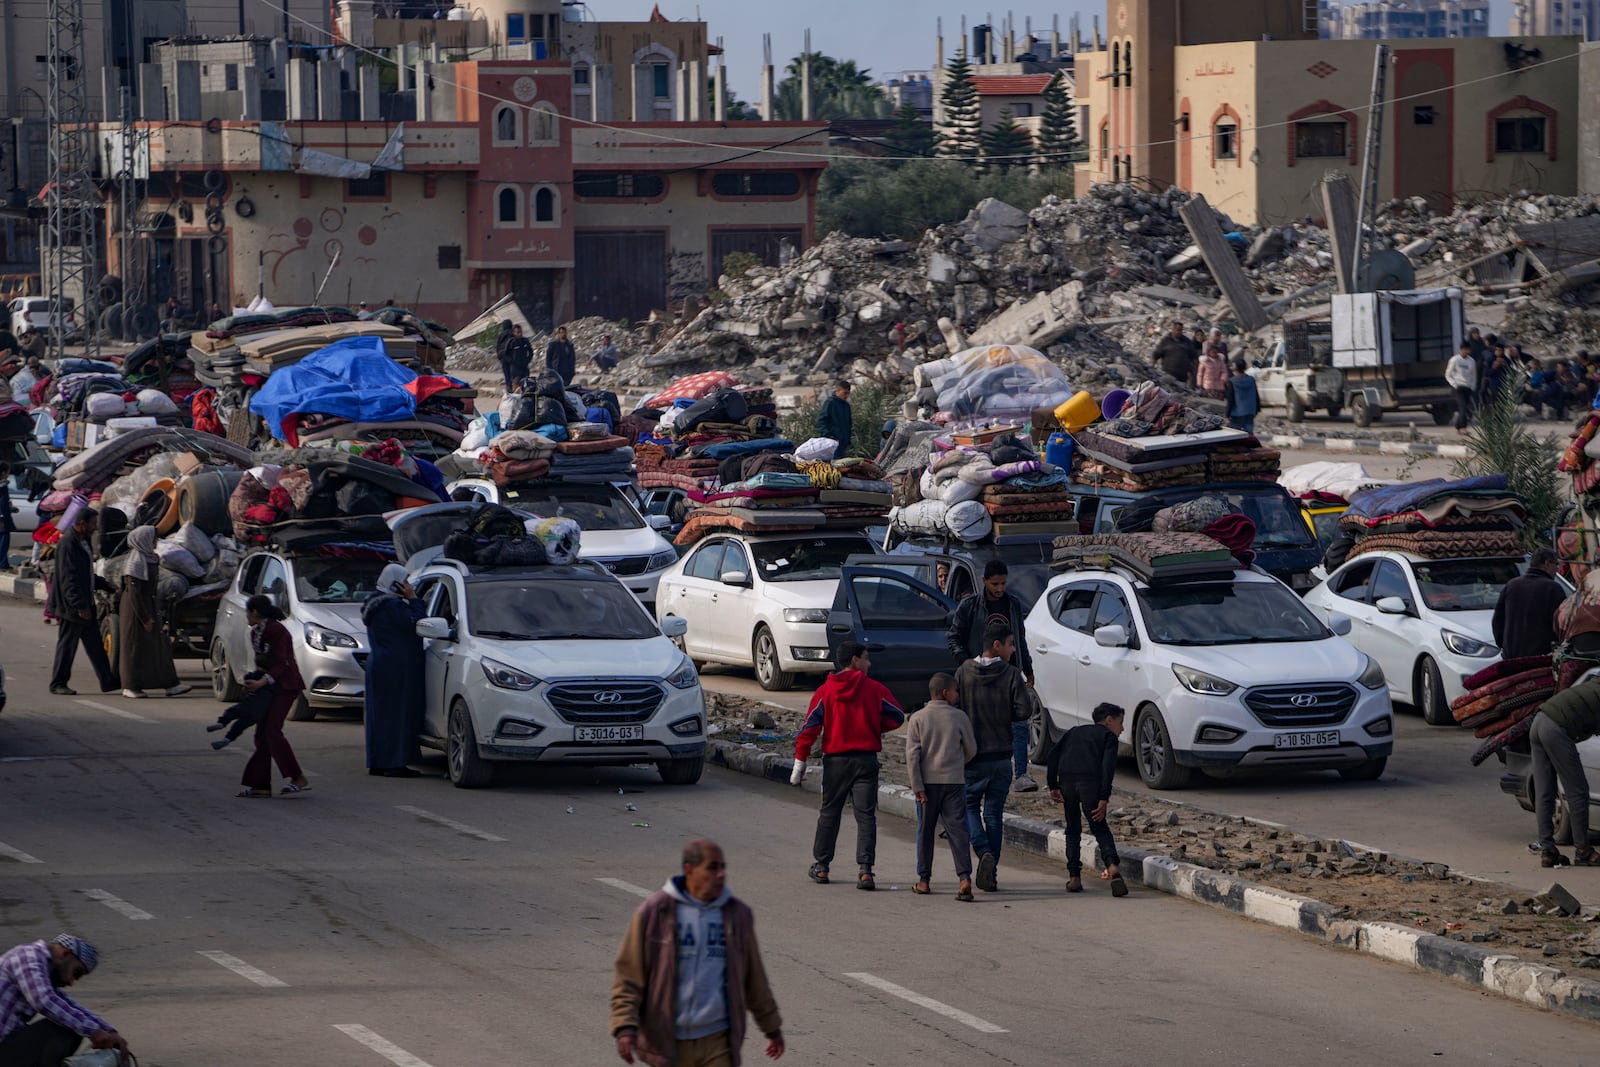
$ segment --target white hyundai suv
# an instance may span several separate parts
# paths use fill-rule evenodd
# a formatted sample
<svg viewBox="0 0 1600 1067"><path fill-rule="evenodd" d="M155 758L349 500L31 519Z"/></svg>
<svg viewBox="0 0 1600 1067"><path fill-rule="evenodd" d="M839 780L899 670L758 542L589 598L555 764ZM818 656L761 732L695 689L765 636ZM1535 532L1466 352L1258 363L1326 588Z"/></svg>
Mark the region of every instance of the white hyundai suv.
<svg viewBox="0 0 1600 1067"><path fill-rule="evenodd" d="M1229 576L1144 582L1122 567L1080 569L1053 579L1027 618L1026 628L1039 694L1057 731L1088 723L1094 706L1105 701L1125 707L1131 716L1122 751L1133 754L1142 779L1153 789L1187 786L1198 768L1219 773L1234 769L1337 769L1345 778L1371 780L1381 775L1393 745L1392 707L1381 668L1337 633L1348 632L1349 620L1341 617L1326 625L1282 583L1260 571L1240 569Z"/></svg>

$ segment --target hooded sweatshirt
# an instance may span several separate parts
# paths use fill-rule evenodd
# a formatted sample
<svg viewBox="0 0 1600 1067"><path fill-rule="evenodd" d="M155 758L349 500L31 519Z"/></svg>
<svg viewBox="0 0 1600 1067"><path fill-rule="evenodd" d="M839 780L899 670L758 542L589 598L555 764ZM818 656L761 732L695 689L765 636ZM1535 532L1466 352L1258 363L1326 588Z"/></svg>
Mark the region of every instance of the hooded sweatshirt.
<svg viewBox="0 0 1600 1067"><path fill-rule="evenodd" d="M1012 723L1027 721L1031 715L1031 702L1022 672L1003 660L987 657L968 661L955 673L961 706L971 720L978 751L968 763L1011 759L1013 748Z"/></svg>
<svg viewBox="0 0 1600 1067"><path fill-rule="evenodd" d="M669 878L662 889L675 901L677 938L676 979L677 984L675 1036L678 1040L691 1040L722 1032L729 1028L727 997L727 940L722 909L731 896L727 887L711 902L701 902L688 893L683 875Z"/></svg>
<svg viewBox="0 0 1600 1067"><path fill-rule="evenodd" d="M804 725L796 740L795 755L798 760L808 760L819 734L825 756L852 753L876 753L882 750L881 735L899 728L905 721L905 715L887 688L858 670L848 669L829 674L814 694Z"/></svg>

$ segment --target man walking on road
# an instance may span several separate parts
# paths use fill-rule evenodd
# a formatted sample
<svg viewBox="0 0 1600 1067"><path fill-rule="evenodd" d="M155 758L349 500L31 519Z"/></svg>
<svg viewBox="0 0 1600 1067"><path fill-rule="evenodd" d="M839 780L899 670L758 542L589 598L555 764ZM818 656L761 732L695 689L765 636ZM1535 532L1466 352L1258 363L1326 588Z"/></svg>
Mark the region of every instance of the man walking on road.
<svg viewBox="0 0 1600 1067"><path fill-rule="evenodd" d="M682 874L671 878L635 911L615 960L609 1024L619 1057L628 1064L639 1062L657 1067L738 1067L749 1013L767 1039L766 1056L777 1060L786 1051L780 1016L757 944L751 908L728 892L724 852L710 840L694 840L683 849Z"/></svg>
<svg viewBox="0 0 1600 1067"><path fill-rule="evenodd" d="M1014 635L1015 653L1010 661L1020 668L1029 689L1035 684L1031 656L1027 648L1024 620L1028 610L1015 595L1008 592L1008 568L1003 560L993 559L985 565L982 592L963 600L951 614L947 631L947 642L952 653L962 661L982 655L986 646L985 631L992 623L1004 624ZM1012 730L1012 789L1017 792L1030 792L1037 789L1037 784L1028 773L1028 722L1022 721Z"/></svg>
<svg viewBox="0 0 1600 1067"><path fill-rule="evenodd" d="M68 685L77 648L80 641L95 671L102 693L119 691L123 686L110 664L97 626L94 598L94 580L89 540L98 522L98 513L85 506L72 526L63 532L57 544L54 559L54 578L50 590L49 611L59 619L56 649L49 690L52 695L77 695Z"/></svg>
<svg viewBox="0 0 1600 1067"><path fill-rule="evenodd" d="M1184 333L1182 322L1173 321L1169 334L1162 338L1154 353L1154 360L1164 372L1181 383L1193 387L1198 354L1192 342Z"/></svg>
<svg viewBox="0 0 1600 1067"><path fill-rule="evenodd" d="M1507 583L1499 596L1492 617L1492 630L1495 642L1505 660L1531 656L1550 655L1556 641L1555 613L1565 599L1565 594L1556 578L1559 563L1555 552L1549 548L1539 548L1533 552L1527 572Z"/></svg>
<svg viewBox="0 0 1600 1067"><path fill-rule="evenodd" d="M1445 375L1447 383L1454 391L1457 407L1455 426L1458 435L1462 434L1470 421L1478 384L1478 363L1471 357L1469 344L1463 343L1459 352L1447 362Z"/></svg>
<svg viewBox="0 0 1600 1067"><path fill-rule="evenodd" d="M546 369L560 375L565 386L570 388L573 384L576 372L576 355L574 346L568 339L567 328L558 326L554 338L547 343L545 354Z"/></svg>
<svg viewBox="0 0 1600 1067"><path fill-rule="evenodd" d="M937 830L942 825L948 839L958 880L957 900L972 901L970 837L965 818L965 764L976 755L977 747L970 720L952 701L959 698L954 679L949 673L937 673L929 680L930 701L911 717L905 736L905 756L909 783L918 805L917 880L912 891L919 895L929 895L933 854Z"/></svg>
<svg viewBox="0 0 1600 1067"><path fill-rule="evenodd" d="M0 1063L7 1067L58 1067L88 1039L94 1049L115 1049L126 1063L128 1044L114 1027L60 992L94 970L99 953L88 942L69 934L61 934L47 942L41 940L17 946L0 956Z"/></svg>
<svg viewBox="0 0 1600 1067"><path fill-rule="evenodd" d="M977 886L984 892L997 892L997 865L1003 842L1003 823L1011 766L1011 743L1014 724L1025 724L1032 712L1032 700L1021 672L1010 663L1016 645L1012 629L1003 622L991 622L983 633L983 654L962 664L955 675L961 708L971 720L977 751L965 767L965 797L968 827L973 850L978 856Z"/></svg>
<svg viewBox="0 0 1600 1067"><path fill-rule="evenodd" d="M522 326L512 326L512 337L507 343L502 365L503 371L507 376L507 388L508 394L514 387L515 383L519 383L528 377L531 371L532 350L531 343L523 334Z"/></svg>
<svg viewBox="0 0 1600 1067"><path fill-rule="evenodd" d="M1125 710L1117 705L1103 703L1093 708L1091 724L1075 727L1062 736L1049 758L1047 785L1052 799L1064 805L1066 857L1069 877L1065 888L1068 893L1082 892L1081 831L1080 812L1086 817L1104 863L1102 878L1109 881L1114 897L1127 896L1127 884L1120 874L1118 853L1106 819L1118 754L1118 739L1124 726Z"/></svg>
<svg viewBox="0 0 1600 1067"><path fill-rule="evenodd" d="M1559 867L1572 863L1582 866L1600 866L1600 853L1589 844L1589 784L1576 745L1600 733L1600 680L1574 686L1547 700L1535 714L1529 733L1534 779L1534 798L1542 867ZM1570 861L1559 850L1555 841L1554 818L1558 784L1566 799L1574 856Z"/></svg>
<svg viewBox="0 0 1600 1067"><path fill-rule="evenodd" d="M804 725L796 740L794 769L790 781L797 786L804 780L807 762L820 734L823 753L822 801L815 834L812 864L807 874L817 884L827 884L844 806L850 804L857 824L858 889L875 890L876 808L882 735L903 726L906 717L887 688L866 676L871 663L866 648L857 642L844 642L835 653L836 672L829 675L814 694Z"/></svg>

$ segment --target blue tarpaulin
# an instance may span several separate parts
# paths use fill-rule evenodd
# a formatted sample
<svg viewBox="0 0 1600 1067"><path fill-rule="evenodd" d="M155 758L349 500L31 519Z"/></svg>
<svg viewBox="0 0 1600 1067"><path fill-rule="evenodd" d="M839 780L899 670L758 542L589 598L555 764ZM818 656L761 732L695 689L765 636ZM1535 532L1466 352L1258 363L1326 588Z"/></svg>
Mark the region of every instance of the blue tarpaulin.
<svg viewBox="0 0 1600 1067"><path fill-rule="evenodd" d="M264 419L277 440L291 440L284 430L284 418L295 413L314 413L335 416L354 422L388 422L412 419L417 401L406 387L416 376L414 372L398 364L388 355L381 337L355 337L338 341L311 354L291 366L272 373L250 402L250 410Z"/></svg>

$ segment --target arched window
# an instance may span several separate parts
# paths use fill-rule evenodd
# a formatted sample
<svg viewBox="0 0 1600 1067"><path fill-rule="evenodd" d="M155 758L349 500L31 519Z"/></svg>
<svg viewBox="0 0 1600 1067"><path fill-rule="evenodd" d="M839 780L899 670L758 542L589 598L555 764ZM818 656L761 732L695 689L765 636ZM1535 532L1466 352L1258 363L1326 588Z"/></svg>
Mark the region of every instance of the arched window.
<svg viewBox="0 0 1600 1067"><path fill-rule="evenodd" d="M529 143L533 145L559 145L558 115L552 104L540 103L531 108L529 119Z"/></svg>
<svg viewBox="0 0 1600 1067"><path fill-rule="evenodd" d="M1132 44L1131 41L1124 44L1123 54L1124 74L1122 83L1124 87L1131 87L1133 82Z"/></svg>
<svg viewBox="0 0 1600 1067"><path fill-rule="evenodd" d="M557 202L555 190L545 185L535 191L533 199L533 223L538 224L554 224L557 220Z"/></svg>
<svg viewBox="0 0 1600 1067"><path fill-rule="evenodd" d="M519 114L517 109L509 105L501 105L495 110L493 138L495 145L515 145L519 143Z"/></svg>
<svg viewBox="0 0 1600 1067"><path fill-rule="evenodd" d="M1120 42L1113 42L1112 47L1112 56L1111 69L1112 77L1111 81L1113 89L1120 84L1120 79L1122 66L1121 59L1121 46Z"/></svg>
<svg viewBox="0 0 1600 1067"><path fill-rule="evenodd" d="M496 192L496 221L498 225L507 226L513 226L520 223L520 199L517 189L510 187L504 187Z"/></svg>

